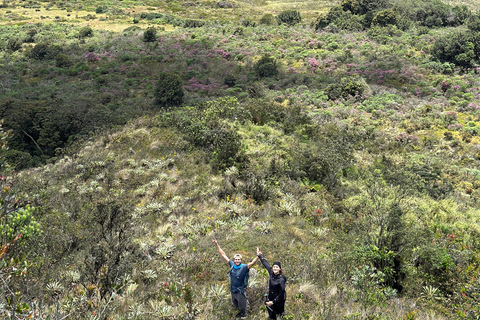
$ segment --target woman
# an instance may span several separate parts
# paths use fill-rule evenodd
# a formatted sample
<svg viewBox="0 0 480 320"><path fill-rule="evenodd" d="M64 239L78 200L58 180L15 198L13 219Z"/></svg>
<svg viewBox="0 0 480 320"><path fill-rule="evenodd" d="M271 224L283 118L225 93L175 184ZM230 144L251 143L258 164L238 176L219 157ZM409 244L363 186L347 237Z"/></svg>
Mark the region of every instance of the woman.
<svg viewBox="0 0 480 320"><path fill-rule="evenodd" d="M262 253L257 246L257 255L268 272L270 276L269 283L269 288L268 299L266 302L267 310L269 314L269 319L275 319L283 313L286 299L286 293L285 289L286 277L283 276L280 262L275 262L271 265L263 258Z"/></svg>

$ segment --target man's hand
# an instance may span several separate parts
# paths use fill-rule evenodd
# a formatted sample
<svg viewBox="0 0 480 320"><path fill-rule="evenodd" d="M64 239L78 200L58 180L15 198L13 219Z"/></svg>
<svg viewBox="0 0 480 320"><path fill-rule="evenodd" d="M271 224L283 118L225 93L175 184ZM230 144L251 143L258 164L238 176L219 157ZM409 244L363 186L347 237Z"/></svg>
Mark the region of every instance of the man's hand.
<svg viewBox="0 0 480 320"><path fill-rule="evenodd" d="M267 307L268 306L272 306L274 303L271 301L267 301L269 302L266 302Z"/></svg>
<svg viewBox="0 0 480 320"><path fill-rule="evenodd" d="M258 246L257 248L257 255L262 255L262 253L259 248Z"/></svg>

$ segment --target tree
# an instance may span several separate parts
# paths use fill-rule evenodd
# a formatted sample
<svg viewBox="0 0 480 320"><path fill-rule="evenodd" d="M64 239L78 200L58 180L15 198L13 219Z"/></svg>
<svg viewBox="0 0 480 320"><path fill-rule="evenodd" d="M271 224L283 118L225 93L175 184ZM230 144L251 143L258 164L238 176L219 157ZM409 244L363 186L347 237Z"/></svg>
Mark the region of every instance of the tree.
<svg viewBox="0 0 480 320"><path fill-rule="evenodd" d="M164 108L169 107L178 106L182 104L184 95L183 86L183 82L180 76L176 73L172 72L166 73L161 73L155 89L155 104L159 106Z"/></svg>

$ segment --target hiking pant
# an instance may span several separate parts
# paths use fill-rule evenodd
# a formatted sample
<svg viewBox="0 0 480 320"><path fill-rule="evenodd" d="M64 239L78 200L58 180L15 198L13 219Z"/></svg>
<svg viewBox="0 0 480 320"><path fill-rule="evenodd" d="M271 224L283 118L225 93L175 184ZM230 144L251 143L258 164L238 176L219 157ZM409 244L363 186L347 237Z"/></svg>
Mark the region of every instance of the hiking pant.
<svg viewBox="0 0 480 320"><path fill-rule="evenodd" d="M274 309L271 309L267 308L268 313L269 315L269 319L277 319L277 315L278 315Z"/></svg>
<svg viewBox="0 0 480 320"><path fill-rule="evenodd" d="M244 293L233 293L231 294L232 298L232 302L233 304L235 309L239 309L241 315L246 315L246 307L247 303L246 294Z"/></svg>
<svg viewBox="0 0 480 320"><path fill-rule="evenodd" d="M284 307L279 305L275 305L275 304L270 307L267 307L267 310L269 315L269 319L276 319L282 315L284 311Z"/></svg>

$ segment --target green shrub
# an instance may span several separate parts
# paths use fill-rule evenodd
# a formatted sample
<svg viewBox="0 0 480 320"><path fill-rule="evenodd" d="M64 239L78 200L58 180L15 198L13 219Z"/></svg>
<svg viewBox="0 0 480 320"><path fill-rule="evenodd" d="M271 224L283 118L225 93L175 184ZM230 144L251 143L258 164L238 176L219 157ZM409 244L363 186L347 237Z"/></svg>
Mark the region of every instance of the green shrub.
<svg viewBox="0 0 480 320"><path fill-rule="evenodd" d="M93 35L93 31L91 27L87 26L80 29L78 36L81 39L88 37L92 37Z"/></svg>
<svg viewBox="0 0 480 320"><path fill-rule="evenodd" d="M451 24L456 26L457 25L461 25L468 21L468 19L472 16L472 12L468 9L468 7L464 5L459 5L461 6L457 6L453 7L452 12L454 16L454 20Z"/></svg>
<svg viewBox="0 0 480 320"><path fill-rule="evenodd" d="M181 78L178 74L173 72L167 73L161 73L157 82L154 94L155 98L155 104L161 107L169 107L178 106L182 104L184 95L183 86L183 82Z"/></svg>
<svg viewBox="0 0 480 320"><path fill-rule="evenodd" d="M29 54L29 57L36 60L43 60L52 59L58 55L60 51L60 48L56 46L51 46L45 43L41 43L34 46L31 50Z"/></svg>
<svg viewBox="0 0 480 320"><path fill-rule="evenodd" d="M155 42L157 38L157 32L155 28L154 27L150 27L146 29L143 35L142 41L145 42Z"/></svg>
<svg viewBox="0 0 480 320"><path fill-rule="evenodd" d="M232 75L227 75L224 79L224 84L228 86L229 87L234 87L238 79L236 76Z"/></svg>
<svg viewBox="0 0 480 320"><path fill-rule="evenodd" d="M266 14L262 16L262 17L259 21L260 24L265 25L274 25L276 24L276 20L275 17L271 14Z"/></svg>
<svg viewBox="0 0 480 320"><path fill-rule="evenodd" d="M328 86L325 91L326 94L330 100L335 100L340 98L357 97L357 98L363 95L363 94L368 88L367 84L363 78L357 75L353 75L351 76L347 76L342 78L338 81Z"/></svg>
<svg viewBox="0 0 480 320"><path fill-rule="evenodd" d="M204 26L207 23L203 20L186 19L183 25L184 28L196 28Z"/></svg>
<svg viewBox="0 0 480 320"><path fill-rule="evenodd" d="M99 6L98 6L95 11L97 15L98 14L105 13L107 11L107 7Z"/></svg>
<svg viewBox="0 0 480 320"><path fill-rule="evenodd" d="M13 150L8 150L5 154L5 159L10 166L16 170L19 170L30 167L32 164L32 158L30 154L26 152L21 151L11 149Z"/></svg>
<svg viewBox="0 0 480 320"><path fill-rule="evenodd" d="M262 56L262 57L254 66L255 71L257 75L257 76L261 78L274 76L278 74L278 69L276 61L274 58L267 56Z"/></svg>
<svg viewBox="0 0 480 320"><path fill-rule="evenodd" d="M276 17L278 24L286 24L292 26L301 22L302 18L300 12L295 10L285 10L287 11L283 11Z"/></svg>
<svg viewBox="0 0 480 320"><path fill-rule="evenodd" d="M464 131L468 134L473 135L471 136L476 136L480 134L480 127L473 121L469 121L464 128Z"/></svg>
<svg viewBox="0 0 480 320"><path fill-rule="evenodd" d="M471 16L467 21L467 27L471 30L475 32L479 32L480 30L480 16L478 15L473 15L475 16Z"/></svg>
<svg viewBox="0 0 480 320"><path fill-rule="evenodd" d="M34 36L38 33L38 31L37 29L32 28L27 31L27 38L25 40L26 43L31 43L35 42Z"/></svg>
<svg viewBox="0 0 480 320"><path fill-rule="evenodd" d="M55 58L56 66L61 68L66 67L70 67L72 64L72 62L69 57L65 54L58 54Z"/></svg>
<svg viewBox="0 0 480 320"><path fill-rule="evenodd" d="M395 25L397 22L397 16L396 14L393 10L389 9L387 10L379 11L374 17L371 24L380 26Z"/></svg>
<svg viewBox="0 0 480 320"><path fill-rule="evenodd" d="M454 23L454 19L448 18L452 16L451 7L438 0L407 0L405 1L400 1L396 2L393 8L397 15L402 16L411 21L415 22L420 25L430 27L436 27L450 25Z"/></svg>
<svg viewBox="0 0 480 320"><path fill-rule="evenodd" d="M257 26L257 22L251 19L242 19L241 22L242 26L245 27L255 27Z"/></svg>
<svg viewBox="0 0 480 320"><path fill-rule="evenodd" d="M22 42L19 38L13 37L7 41L6 48L9 51L14 52L19 50L22 46Z"/></svg>
<svg viewBox="0 0 480 320"><path fill-rule="evenodd" d="M388 4L388 0L343 0L340 6L344 11L349 11L353 14L358 15L363 15L377 10L386 8Z"/></svg>
<svg viewBox="0 0 480 320"><path fill-rule="evenodd" d="M348 11L343 11L342 7L338 6L332 8L327 15L321 16L315 21L314 26L315 30L321 30L326 28L334 26L333 29L338 28L344 30L351 30L351 31L364 29L364 18L361 16L355 15Z"/></svg>
<svg viewBox="0 0 480 320"><path fill-rule="evenodd" d="M458 66L467 67L471 67L477 59L479 50L477 43L479 39L479 35L474 35L470 32L464 31L456 31L456 30L440 36L436 39L432 49L432 55L441 62L451 62Z"/></svg>
<svg viewBox="0 0 480 320"><path fill-rule="evenodd" d="M415 265L420 272L431 282L440 285L445 285L451 274L452 270L455 266L451 257L446 250L438 245L434 244L428 244L419 248L416 252L417 256Z"/></svg>

